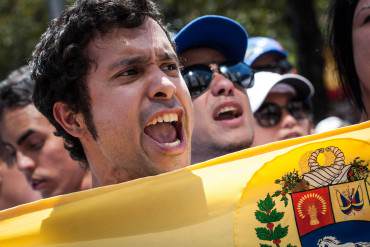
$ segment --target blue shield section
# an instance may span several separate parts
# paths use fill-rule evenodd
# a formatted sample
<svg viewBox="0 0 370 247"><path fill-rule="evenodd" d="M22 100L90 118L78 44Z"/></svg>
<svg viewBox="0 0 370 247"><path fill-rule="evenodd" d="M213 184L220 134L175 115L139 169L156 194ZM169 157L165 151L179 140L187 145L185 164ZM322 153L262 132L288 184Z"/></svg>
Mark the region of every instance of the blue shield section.
<svg viewBox="0 0 370 247"><path fill-rule="evenodd" d="M363 246L361 245L355 245L360 243L370 243L370 221L347 221L333 224L316 230L300 238L303 247L320 246L337 246L334 244L344 244L353 243L354 245L348 245L351 246Z"/></svg>

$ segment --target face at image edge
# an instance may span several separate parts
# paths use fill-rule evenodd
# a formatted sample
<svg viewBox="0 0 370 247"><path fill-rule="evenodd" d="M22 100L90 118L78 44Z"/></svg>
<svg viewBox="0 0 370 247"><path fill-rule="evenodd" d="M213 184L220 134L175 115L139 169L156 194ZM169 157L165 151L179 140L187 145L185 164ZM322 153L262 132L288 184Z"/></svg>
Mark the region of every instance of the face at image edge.
<svg viewBox="0 0 370 247"><path fill-rule="evenodd" d="M43 197L48 197L78 191L84 178L86 171L76 162L71 159L67 151L65 150L62 138L54 136L55 129L36 109L33 105L28 105L24 107L6 109L0 125L2 130L2 139L14 147L16 151L16 164L19 169L25 176L28 182L34 190L39 191Z"/></svg>
<svg viewBox="0 0 370 247"><path fill-rule="evenodd" d="M367 119L369 119L370 113L370 59L369 61L370 53L370 0L360 0L357 5L356 9L355 9L352 27L352 38L354 61L355 65L358 77L359 77L361 90L362 94L362 99L364 103L367 114Z"/></svg>
<svg viewBox="0 0 370 247"><path fill-rule="evenodd" d="M0 161L0 210L12 207L29 202L40 199L40 194L36 191L32 190L22 173L18 169L15 165L11 166L7 166L4 161Z"/></svg>
<svg viewBox="0 0 370 247"><path fill-rule="evenodd" d="M245 89L233 83L222 75L216 72L213 76L212 82L204 93L193 99L194 113L194 128L192 144L193 152L198 150L201 152L211 152L214 150L226 153L246 148L250 146L253 137L252 118L248 97L245 92ZM194 48L186 51L180 54L183 64L185 68L197 64L209 65L212 64L221 64L227 62L224 56L216 50L209 48ZM201 160L195 160L196 162Z"/></svg>
<svg viewBox="0 0 370 247"><path fill-rule="evenodd" d="M275 125L271 127L262 127L254 117L254 124L253 124L255 131L253 146L256 146L268 143L302 136L306 135L311 134L312 130L312 123L308 116L308 112L306 118L297 119L290 114L287 109L283 109L282 114L281 120ZM280 106L286 106L293 99L293 95L290 93L269 93L264 102L264 104L267 102L276 104Z"/></svg>
<svg viewBox="0 0 370 247"><path fill-rule="evenodd" d="M87 47L87 52L94 62L87 75L86 80L87 86L91 100L90 109L97 135L96 140L90 135L87 126L82 126L82 134L78 136L84 148L92 172L96 179L94 186L106 185L161 173L184 167L190 164L190 138L192 130L192 117L191 100L184 81L180 75L178 60L171 44L161 27L153 20L149 18L140 26L136 28L114 28L103 36L99 35L92 40Z"/></svg>

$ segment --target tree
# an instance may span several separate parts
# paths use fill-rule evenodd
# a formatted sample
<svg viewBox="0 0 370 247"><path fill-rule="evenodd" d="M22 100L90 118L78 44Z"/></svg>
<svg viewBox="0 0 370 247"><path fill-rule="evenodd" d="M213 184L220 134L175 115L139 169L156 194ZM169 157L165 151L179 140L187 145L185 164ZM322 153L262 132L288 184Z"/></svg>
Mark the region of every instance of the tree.
<svg viewBox="0 0 370 247"><path fill-rule="evenodd" d="M161 3L165 14L166 22L173 24L169 27L175 32L191 20L199 16L206 14L218 14L227 16L240 22L247 30L250 36L267 36L275 38L289 51L289 60L297 66L299 73L305 76L313 83L316 90L313 102L314 106L314 114L315 120L320 120L327 114L329 105L324 86L323 79L324 62L322 53L323 41L320 24L322 25L326 22L319 22L324 19L327 2L319 0L295 1L297 0L281 0L269 1L265 0L257 1L217 0L212 1L208 0L183 1L169 0L162 0Z"/></svg>
<svg viewBox="0 0 370 247"><path fill-rule="evenodd" d="M321 119L328 113L328 100L326 96L323 80L324 61L323 58L323 39L318 24L313 0L300 1L292 0L287 0L287 18L290 29L297 48L297 67L301 74L309 79L313 84L315 88L315 95L313 100L314 108L314 115L317 119Z"/></svg>
<svg viewBox="0 0 370 247"><path fill-rule="evenodd" d="M0 60L0 79L4 79L8 74L11 71L27 63L33 49L41 34L45 30L48 21L46 5L44 4L44 0L34 0L30 1L16 0L2 0L0 3Z"/></svg>
<svg viewBox="0 0 370 247"><path fill-rule="evenodd" d="M305 1L287 0L278 0L272 1L266 0L254 1L248 0L244 1L234 0L197 0L189 1L167 0L160 0L159 2L165 17L165 21L173 32L177 31L192 19L205 14L218 14L228 16L240 22L247 30L250 36L268 36L278 39L289 52L289 60L298 67L299 71L314 83L316 90L316 95L314 100L315 118L320 120L327 112L327 99L322 78L323 67L322 50L323 42L320 30L325 23L324 19L327 0L309 0ZM0 79L4 78L11 71L27 63L34 47L41 35L45 30L48 23L48 6L46 0L34 0L30 1L18 0L1 0L0 5L0 59ZM66 4L71 4L74 0L65 0Z"/></svg>

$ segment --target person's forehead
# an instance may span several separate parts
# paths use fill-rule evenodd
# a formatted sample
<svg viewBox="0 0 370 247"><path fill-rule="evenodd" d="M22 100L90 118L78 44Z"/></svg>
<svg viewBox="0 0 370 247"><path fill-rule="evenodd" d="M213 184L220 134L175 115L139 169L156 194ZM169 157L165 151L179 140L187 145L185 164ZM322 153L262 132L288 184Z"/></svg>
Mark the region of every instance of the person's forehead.
<svg viewBox="0 0 370 247"><path fill-rule="evenodd" d="M12 109L8 109L5 112L4 117L1 122L1 127L2 125L4 131L3 136L9 138L12 143L16 141L16 140L22 133L27 131L30 129L47 131L51 128L51 124L47 120L35 107L32 103L24 107L19 107Z"/></svg>
<svg viewBox="0 0 370 247"><path fill-rule="evenodd" d="M115 49L118 47L122 48L121 52L125 52L130 55L134 55L141 50L152 49L157 53L163 53L163 50L174 53L172 45L165 32L159 24L151 18L147 18L142 25L132 28L112 27L108 32L104 33L100 33L95 36L90 42L87 47L87 53L89 56L93 56L103 50Z"/></svg>
<svg viewBox="0 0 370 247"><path fill-rule="evenodd" d="M180 55L180 59L184 66L190 66L196 64L202 64L219 63L224 62L226 59L224 55L219 51L218 50L207 47L198 47L196 48L192 48L187 50L181 54Z"/></svg>

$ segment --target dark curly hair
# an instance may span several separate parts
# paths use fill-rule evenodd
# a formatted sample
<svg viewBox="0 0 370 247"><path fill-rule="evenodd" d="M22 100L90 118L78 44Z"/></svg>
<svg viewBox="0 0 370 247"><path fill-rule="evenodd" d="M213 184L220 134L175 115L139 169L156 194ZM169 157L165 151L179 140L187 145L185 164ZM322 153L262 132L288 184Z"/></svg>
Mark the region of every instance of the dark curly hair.
<svg viewBox="0 0 370 247"><path fill-rule="evenodd" d="M4 80L0 82L0 120L4 119L3 118L4 111L8 109L12 109L26 106L33 103L32 98L35 83L31 78L30 71L28 66L24 66L10 73L8 77Z"/></svg>
<svg viewBox="0 0 370 247"><path fill-rule="evenodd" d="M329 7L329 19L328 23L329 45L332 51L338 72L339 79L344 90L353 103L358 107L360 111L365 111L364 102L363 104L359 78L356 70L353 55L352 32L352 26L354 13L359 0L332 0Z"/></svg>
<svg viewBox="0 0 370 247"><path fill-rule="evenodd" d="M24 66L10 73L8 77L4 80L0 82L0 121L2 121L4 116L4 112L9 109L13 109L26 106L33 103L32 100L32 96L34 88L34 82L31 78L30 73L28 66ZM6 165L12 165L15 160L15 150L13 146L0 140L0 158L8 164Z"/></svg>
<svg viewBox="0 0 370 247"><path fill-rule="evenodd" d="M114 28L136 28L143 24L148 17L156 21L165 32L169 39L169 35L162 23L160 14L155 4L150 0L79 0L58 18L52 21L34 51L30 65L32 69L32 77L36 82L33 98L36 107L56 127L56 135L64 138L65 146L73 159L87 164L85 153L79 139L69 134L58 124L53 115L53 105L59 101L68 105L72 111L82 113L88 129L94 138L98 137L93 121L93 117L90 111L90 98L85 81L86 75L90 67L94 62L86 52L87 45L98 35L104 35Z"/></svg>

